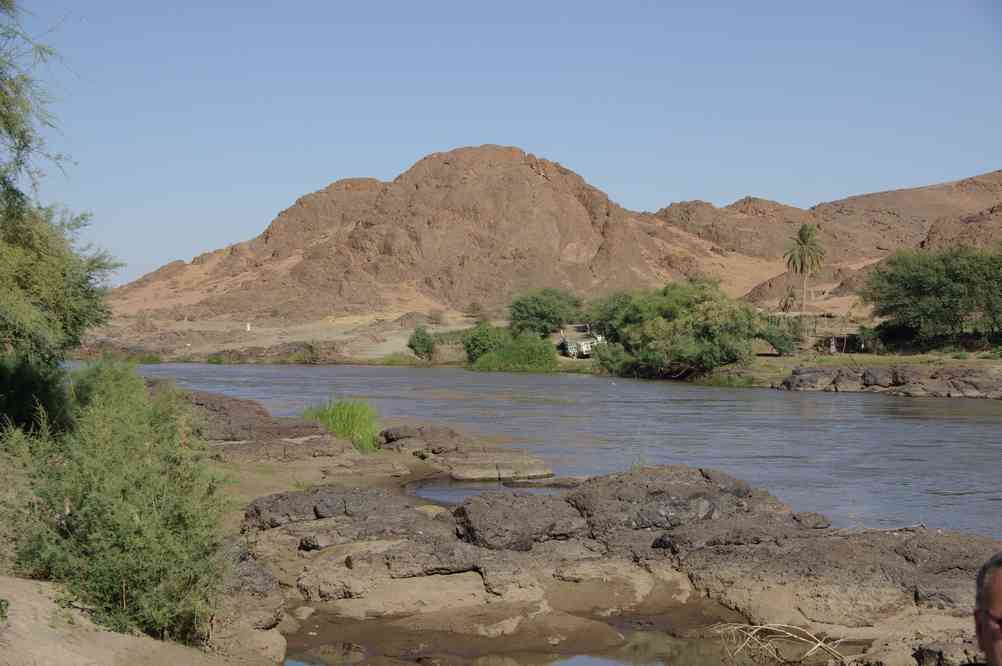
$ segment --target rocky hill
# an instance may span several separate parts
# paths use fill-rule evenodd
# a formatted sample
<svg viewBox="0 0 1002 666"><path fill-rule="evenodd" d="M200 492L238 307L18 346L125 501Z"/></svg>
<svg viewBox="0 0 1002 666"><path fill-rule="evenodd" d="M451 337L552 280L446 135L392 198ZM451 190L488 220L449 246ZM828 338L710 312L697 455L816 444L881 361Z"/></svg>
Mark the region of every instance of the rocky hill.
<svg viewBox="0 0 1002 666"><path fill-rule="evenodd" d="M650 214L623 208L568 168L510 147L484 146L428 155L391 182L347 178L301 198L280 214L257 238L198 256L189 263L175 261L113 292L111 302L118 317L147 316L167 321L309 322L342 315L460 309L475 301L489 308L503 306L515 292L550 285L590 295L618 289L651 286L697 273L718 277L731 295L743 295L756 288L757 300L767 301L785 283L782 257L787 241L801 223L817 223L828 252L833 280L874 262L897 248L998 236L1002 170L942 185L856 196L805 210L749 196L722 208L698 201L676 203Z"/></svg>

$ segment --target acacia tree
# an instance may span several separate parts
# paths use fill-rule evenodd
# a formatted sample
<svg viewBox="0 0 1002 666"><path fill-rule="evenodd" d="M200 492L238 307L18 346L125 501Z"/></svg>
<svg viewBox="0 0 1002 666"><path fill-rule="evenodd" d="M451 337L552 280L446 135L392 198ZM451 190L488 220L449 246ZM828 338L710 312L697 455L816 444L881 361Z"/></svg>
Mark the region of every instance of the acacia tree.
<svg viewBox="0 0 1002 666"><path fill-rule="evenodd" d="M14 0L0 0L0 414L21 423L40 401L44 405L42 385L51 381L29 381L25 378L56 377L58 365L66 350L78 344L85 329L105 320L108 313L103 303L103 281L116 265L107 254L78 247L75 234L87 221L87 216L70 214L56 207L38 205L33 196L43 163L60 162L62 158L47 150L43 132L54 125L45 94L33 72L53 55L51 49L34 41L20 25L18 8Z"/></svg>
<svg viewBox="0 0 1002 666"><path fill-rule="evenodd" d="M792 272L802 276L802 290L801 309L802 313L806 311L807 285L808 277L818 271L822 266L826 251L817 235L817 226L810 224L804 224L799 229L796 235L791 239L791 243L784 255L787 267Z"/></svg>
<svg viewBox="0 0 1002 666"><path fill-rule="evenodd" d="M564 326L580 315L581 300L572 293L561 289L545 288L528 292L514 299L509 307L511 329L516 334L528 332L544 337Z"/></svg>

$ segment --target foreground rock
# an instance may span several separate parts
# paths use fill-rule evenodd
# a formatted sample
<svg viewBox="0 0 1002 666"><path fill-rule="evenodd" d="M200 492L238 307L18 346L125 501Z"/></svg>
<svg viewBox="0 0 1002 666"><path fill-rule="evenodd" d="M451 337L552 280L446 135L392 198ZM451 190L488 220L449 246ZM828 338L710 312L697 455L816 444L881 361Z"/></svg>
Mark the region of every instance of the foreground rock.
<svg viewBox="0 0 1002 666"><path fill-rule="evenodd" d="M543 461L522 451L491 446L462 434L448 427L431 425L406 425L384 430L379 436L379 447L384 450L410 453L431 466L446 473L455 481L507 481L541 479L552 477L553 473Z"/></svg>
<svg viewBox="0 0 1002 666"><path fill-rule="evenodd" d="M797 368L780 384L779 388L792 391L858 392L876 392L899 396L914 397L932 397L1002 399L1002 366L981 368L898 365L892 366L858 367L838 366Z"/></svg>
<svg viewBox="0 0 1002 666"><path fill-rule="evenodd" d="M846 638L868 651L866 664L922 664L912 653L944 655L941 664L959 664L964 649L972 650L969 615L976 569L1002 542L936 530L850 531L832 529L823 515L795 512L768 493L715 470L666 466L589 479L560 496L497 492L470 498L450 512L431 510L418 499L383 490L347 489L333 485L261 498L247 508L244 528L258 557L275 571L292 605L309 604L325 617L369 621L490 643L495 652L505 645L551 652L583 652L614 648L625 640L616 626L644 617L670 618L675 635L697 635L716 622L789 623L828 635ZM418 437L387 438L389 444Z"/></svg>

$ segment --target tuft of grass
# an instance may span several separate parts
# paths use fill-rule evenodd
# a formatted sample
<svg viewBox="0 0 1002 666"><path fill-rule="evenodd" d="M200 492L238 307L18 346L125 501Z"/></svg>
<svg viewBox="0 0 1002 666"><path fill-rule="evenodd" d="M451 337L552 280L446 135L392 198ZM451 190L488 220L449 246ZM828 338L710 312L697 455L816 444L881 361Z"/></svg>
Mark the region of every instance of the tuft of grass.
<svg viewBox="0 0 1002 666"><path fill-rule="evenodd" d="M318 421L331 433L351 441L357 450L364 453L375 451L378 432L378 411L365 401L357 400L332 400L326 404L307 408L302 414L303 418Z"/></svg>
<svg viewBox="0 0 1002 666"><path fill-rule="evenodd" d="M379 357L374 364L388 366L421 366L426 365L426 362L419 358L403 352L395 352L390 354Z"/></svg>
<svg viewBox="0 0 1002 666"><path fill-rule="evenodd" d="M703 386L723 388L750 388L756 386L754 377L730 374L711 374L695 380L696 384Z"/></svg>
<svg viewBox="0 0 1002 666"><path fill-rule="evenodd" d="M6 622L8 617L9 605L10 605L8 600L4 598L0 598L0 625Z"/></svg>

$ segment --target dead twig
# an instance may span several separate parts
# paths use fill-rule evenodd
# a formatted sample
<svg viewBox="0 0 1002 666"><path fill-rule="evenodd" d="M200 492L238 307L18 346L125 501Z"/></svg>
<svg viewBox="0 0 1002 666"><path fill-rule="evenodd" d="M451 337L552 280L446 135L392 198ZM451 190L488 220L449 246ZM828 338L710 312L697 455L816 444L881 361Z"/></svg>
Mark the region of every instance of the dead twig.
<svg viewBox="0 0 1002 666"><path fill-rule="evenodd" d="M800 663L812 656L819 653L829 657L829 663L849 666L852 662L853 657L845 655L837 649L842 639L833 640L818 636L805 629L791 625L781 624L770 624L758 625L735 623L725 623L713 626L710 631L722 637L729 656L733 659L743 652L753 657L757 655L769 657L781 663ZM802 654L792 658L780 650L783 645L798 647L803 650Z"/></svg>

